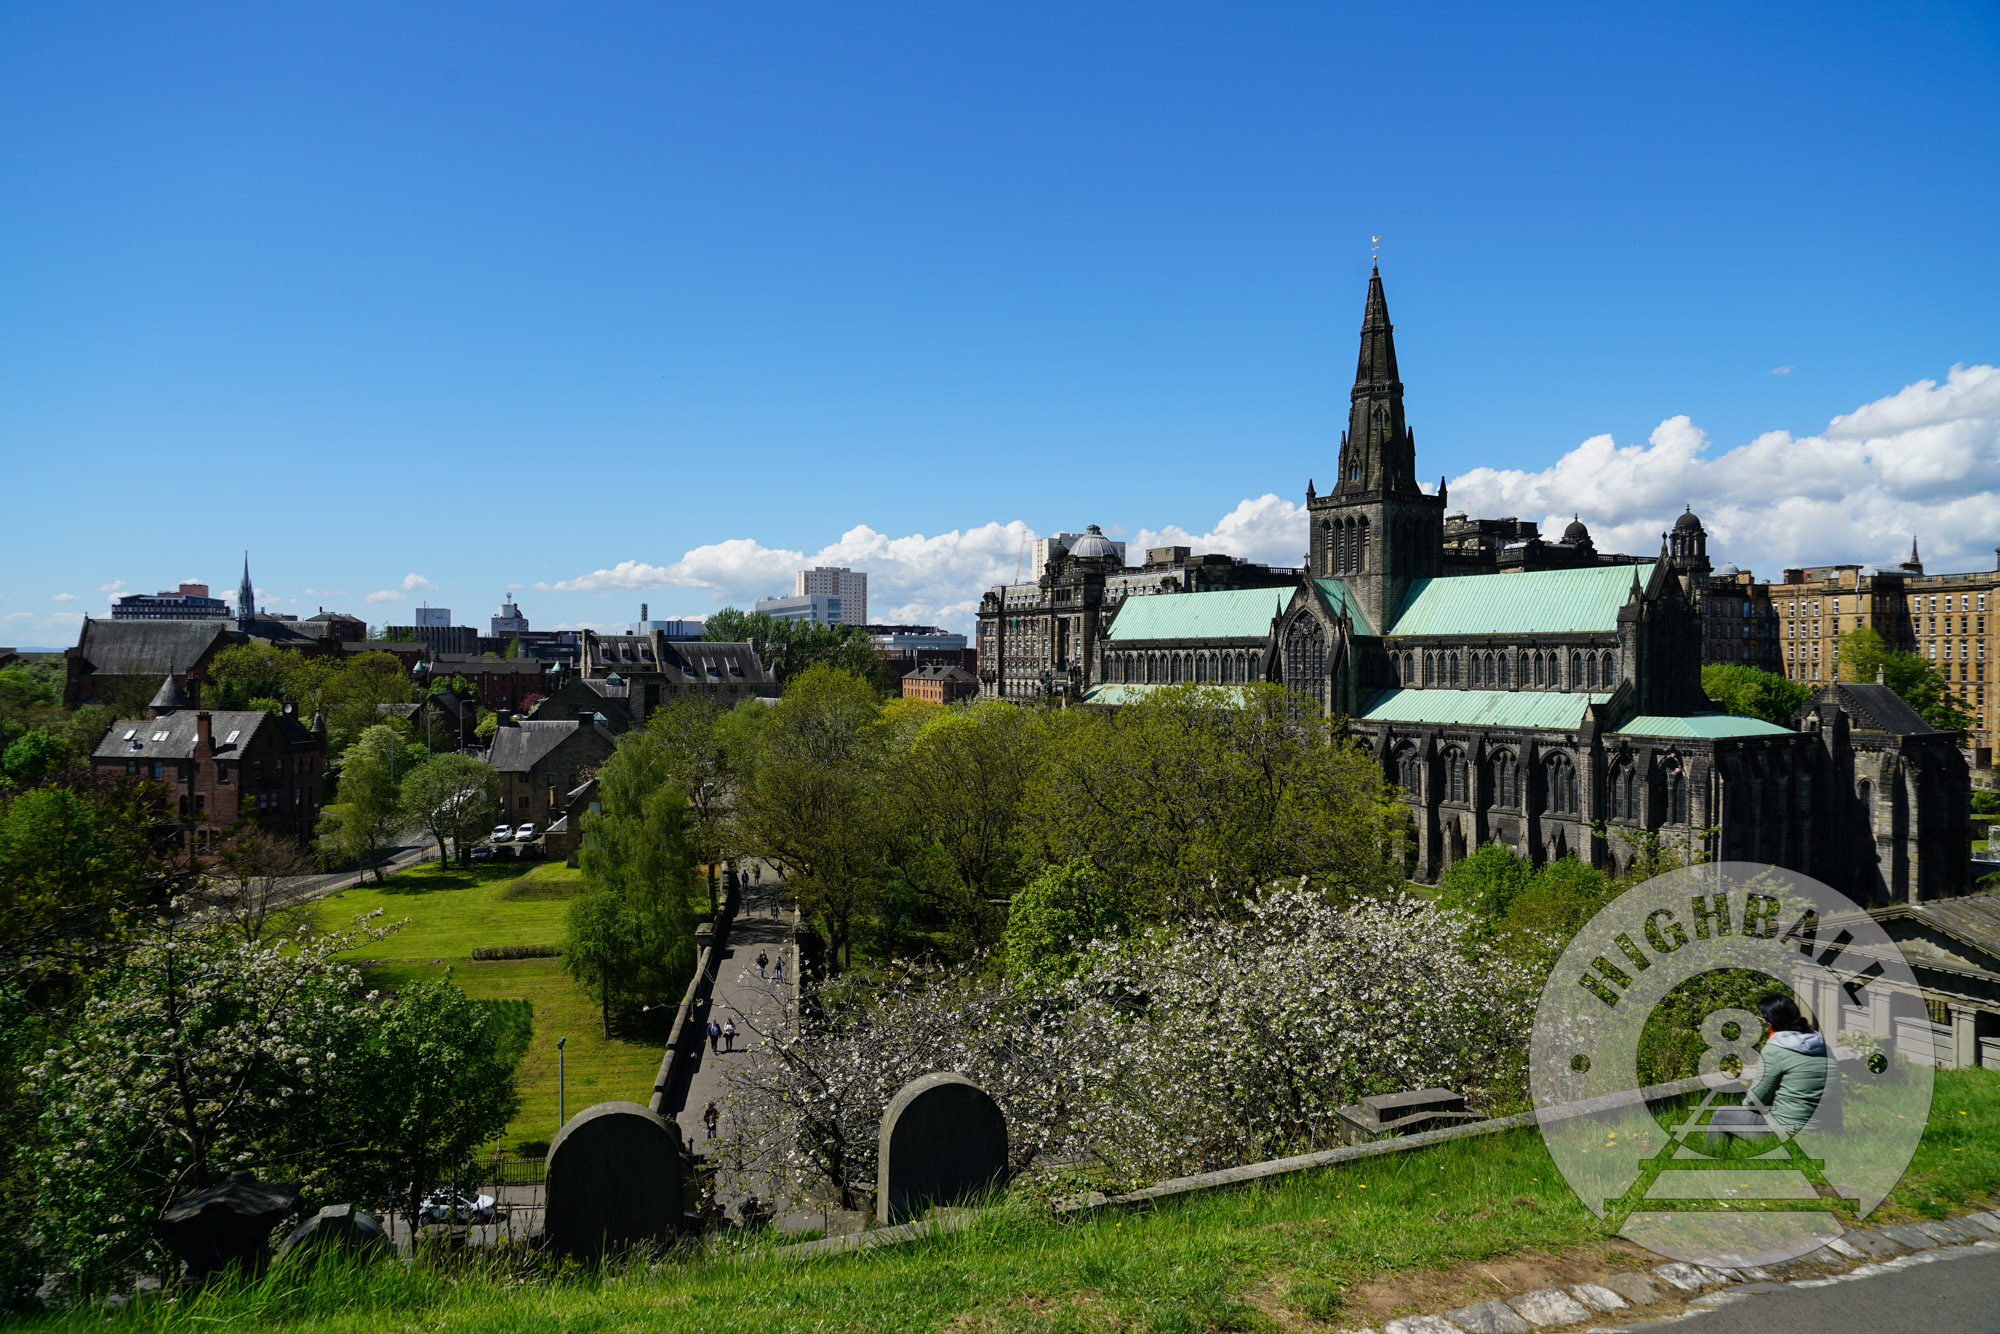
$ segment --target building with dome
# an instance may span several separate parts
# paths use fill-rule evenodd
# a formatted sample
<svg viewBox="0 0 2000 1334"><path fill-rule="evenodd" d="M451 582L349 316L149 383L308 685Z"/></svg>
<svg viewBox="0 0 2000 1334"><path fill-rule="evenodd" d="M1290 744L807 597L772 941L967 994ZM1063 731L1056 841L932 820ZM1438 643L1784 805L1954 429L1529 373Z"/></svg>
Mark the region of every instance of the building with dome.
<svg viewBox="0 0 2000 1334"><path fill-rule="evenodd" d="M1935 731L1883 685L1829 684L1789 726L1725 714L1701 689L1711 568L1705 529L1690 509L1676 519L1653 557L1600 553L1579 514L1553 542L1520 518L1476 519L1449 510L1447 487L1421 488L1380 271L1369 278L1357 371L1330 487L1306 486L1309 533L1305 568L1288 572L1165 547L1134 570L1089 537L1052 557L1037 581L991 589L979 607L979 672L983 697L1122 705L1172 683L1280 682L1339 718L1405 793L1414 827L1409 873L1427 881L1483 843L1501 843L1536 863L1571 855L1620 872L1657 839L1679 854L1773 862L1813 875L1872 903L1932 898L1964 889L1971 869L1967 769L1952 735Z"/></svg>

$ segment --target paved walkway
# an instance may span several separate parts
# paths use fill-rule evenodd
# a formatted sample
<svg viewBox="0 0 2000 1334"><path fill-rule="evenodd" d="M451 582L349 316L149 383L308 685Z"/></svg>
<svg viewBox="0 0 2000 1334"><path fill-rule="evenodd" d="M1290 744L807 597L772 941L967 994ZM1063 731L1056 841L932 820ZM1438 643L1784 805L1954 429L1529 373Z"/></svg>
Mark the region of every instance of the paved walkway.
<svg viewBox="0 0 2000 1334"><path fill-rule="evenodd" d="M733 1019L738 1029L733 1051L713 1051L704 1035L699 1061L666 1103L684 1139L692 1141L698 1154L706 1149L707 1135L702 1115L712 1099L723 1112L722 1134L728 1131L724 1076L731 1067L754 1059L761 1036L774 1031L787 1020L796 990L792 944L796 912L784 900L783 888L773 868L764 865L761 881L751 878L755 863L744 866L740 910L715 970L715 980L710 1000L695 1017L704 1031L710 1018L719 1024ZM760 977L756 960L760 951L768 955L772 966L784 960L785 980L781 987L772 977Z"/></svg>

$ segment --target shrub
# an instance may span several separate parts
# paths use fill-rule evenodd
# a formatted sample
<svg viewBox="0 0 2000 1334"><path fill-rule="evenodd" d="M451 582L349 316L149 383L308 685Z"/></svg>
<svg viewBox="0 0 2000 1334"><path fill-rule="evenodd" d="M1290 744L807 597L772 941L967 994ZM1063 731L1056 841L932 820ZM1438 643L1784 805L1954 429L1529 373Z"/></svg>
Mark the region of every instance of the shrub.
<svg viewBox="0 0 2000 1334"><path fill-rule="evenodd" d="M522 945L475 947L470 956L477 961L509 960L560 957L563 951L559 946L551 944L530 944Z"/></svg>
<svg viewBox="0 0 2000 1334"><path fill-rule="evenodd" d="M1121 935L1128 925L1124 906L1103 876L1088 860L1076 859L1043 870L1013 897L1004 934L1008 971L1016 977L1031 977L1052 983L1075 973L1081 950L1095 940Z"/></svg>

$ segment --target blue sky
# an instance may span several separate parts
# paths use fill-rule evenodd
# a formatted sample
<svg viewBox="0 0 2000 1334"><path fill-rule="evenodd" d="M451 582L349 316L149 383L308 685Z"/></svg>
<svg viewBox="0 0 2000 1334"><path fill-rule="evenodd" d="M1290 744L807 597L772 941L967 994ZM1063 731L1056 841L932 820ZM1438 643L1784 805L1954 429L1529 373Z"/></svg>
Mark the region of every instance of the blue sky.
<svg viewBox="0 0 2000 1334"><path fill-rule="evenodd" d="M1687 501L1710 518L1718 554L1775 574L1780 563L1891 560L1917 529L1936 568L1984 566L2000 533L2000 325L2000 16L1992 5L1571 7L1021 5L118 7L0 7L0 453L7 477L0 642L62 644L109 596L197 577L230 587L246 545L268 605L400 619L423 598L481 620L510 586L536 625L611 624L787 591L795 562L830 555L875 571L873 610L963 623L981 585L1012 572L1023 535L1100 523L1139 542L1173 536L1263 559L1297 560L1305 478L1332 472L1373 236L1378 234L1423 475L1449 475L1469 508L1539 517L1580 508L1603 544L1636 548Z"/></svg>

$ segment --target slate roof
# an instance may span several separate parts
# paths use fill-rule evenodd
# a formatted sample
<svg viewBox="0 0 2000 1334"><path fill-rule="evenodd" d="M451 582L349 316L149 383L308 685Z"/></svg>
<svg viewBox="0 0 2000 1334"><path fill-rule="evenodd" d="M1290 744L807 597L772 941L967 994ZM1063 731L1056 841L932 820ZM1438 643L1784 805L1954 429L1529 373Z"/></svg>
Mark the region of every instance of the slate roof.
<svg viewBox="0 0 2000 1334"><path fill-rule="evenodd" d="M1263 641L1269 638L1273 619L1283 611L1289 596L1285 589L1271 588L1193 593L1152 595L1125 599L1119 606L1106 637L1117 642L1236 638Z"/></svg>
<svg viewBox="0 0 2000 1334"><path fill-rule="evenodd" d="M1609 701L1610 694L1437 689L1391 689L1374 694L1356 717L1360 721L1537 729L1574 730L1582 724L1588 705ZM1502 575L1487 579L1524 578L1528 576ZM1480 576L1468 576L1462 582L1477 582Z"/></svg>
<svg viewBox="0 0 2000 1334"><path fill-rule="evenodd" d="M573 720L530 720L499 728L495 731L488 759L494 770L504 772L526 772L579 730L582 724Z"/></svg>
<svg viewBox="0 0 2000 1334"><path fill-rule="evenodd" d="M1614 730L1616 734L1679 738L1721 739L1793 734L1790 729L1760 719L1724 714L1695 714L1684 716L1638 715Z"/></svg>
<svg viewBox="0 0 2000 1334"><path fill-rule="evenodd" d="M1353 620L1356 632L1363 635L1371 635L1375 633L1364 611L1354 599L1343 580L1336 578L1319 578L1314 581L1333 607Z"/></svg>
<svg viewBox="0 0 2000 1334"><path fill-rule="evenodd" d="M902 680L941 680L954 683L965 682L977 682L977 676L956 665L934 663L921 665L903 676Z"/></svg>
<svg viewBox="0 0 2000 1334"><path fill-rule="evenodd" d="M118 620L91 618L84 622L76 651L93 673L116 676L163 676L175 668L184 671L194 667L212 647L232 641L228 622L216 620L185 621L173 620Z"/></svg>
<svg viewBox="0 0 2000 1334"><path fill-rule="evenodd" d="M1617 630L1617 614L1627 601L1635 576L1643 589L1651 575L1653 562L1634 565L1430 578L1416 582L1387 635L1463 636L1568 633L1608 633Z"/></svg>
<svg viewBox="0 0 2000 1334"><path fill-rule="evenodd" d="M183 709L157 719L121 720L114 723L92 752L92 759L187 760L197 758L197 712ZM210 710L216 758L227 759L247 749L263 727L278 727L291 743L307 740L310 734L293 719L280 718L261 710Z"/></svg>
<svg viewBox="0 0 2000 1334"><path fill-rule="evenodd" d="M2000 960L2000 894L1982 893L1956 898L1930 900L1914 904L1898 904L1886 912L1877 914L1885 923L1900 919L1917 921L1976 950L1992 959Z"/></svg>
<svg viewBox="0 0 2000 1334"><path fill-rule="evenodd" d="M1857 728L1899 735L1932 734L1938 731L1891 688L1885 685L1840 683L1834 686L1841 706Z"/></svg>

